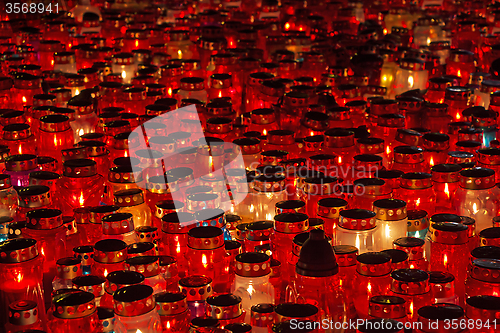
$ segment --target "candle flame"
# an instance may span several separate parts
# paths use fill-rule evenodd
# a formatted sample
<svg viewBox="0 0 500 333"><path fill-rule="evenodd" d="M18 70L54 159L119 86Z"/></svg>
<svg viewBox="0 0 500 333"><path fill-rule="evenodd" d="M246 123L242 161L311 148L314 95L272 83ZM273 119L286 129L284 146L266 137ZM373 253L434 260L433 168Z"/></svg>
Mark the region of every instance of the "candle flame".
<svg viewBox="0 0 500 333"><path fill-rule="evenodd" d="M285 30L289 30L290 28L290 24L287 22L285 25Z"/></svg>
<svg viewBox="0 0 500 333"><path fill-rule="evenodd" d="M429 162L429 164L432 168L435 164L435 163L432 156L431 155Z"/></svg>
<svg viewBox="0 0 500 333"><path fill-rule="evenodd" d="M205 254L203 254L202 257L202 263L205 268L207 267L207 262L208 264L207 258Z"/></svg>
<svg viewBox="0 0 500 333"><path fill-rule="evenodd" d="M370 294L372 291L372 287L370 281L367 286L367 289Z"/></svg>
<svg viewBox="0 0 500 333"><path fill-rule="evenodd" d="M247 291L251 296L255 290L251 284L250 284L248 288L247 287Z"/></svg>
<svg viewBox="0 0 500 333"><path fill-rule="evenodd" d="M167 321L166 328L169 329L170 329L170 323L171 322Z"/></svg>
<svg viewBox="0 0 500 333"><path fill-rule="evenodd" d="M360 237L358 233L356 236L355 245L355 247L358 249L360 249Z"/></svg>
<svg viewBox="0 0 500 333"><path fill-rule="evenodd" d="M24 95L22 98L23 103L26 103L27 101L26 97Z"/></svg>
<svg viewBox="0 0 500 333"><path fill-rule="evenodd" d="M415 202L416 207L419 207L420 205L420 198L417 198L416 203Z"/></svg>
<svg viewBox="0 0 500 333"><path fill-rule="evenodd" d="M169 96L172 96L172 88L168 88L168 92L167 92Z"/></svg>
<svg viewBox="0 0 500 333"><path fill-rule="evenodd" d="M176 247L176 251L178 255L181 251L181 247L179 242L178 242Z"/></svg>
<svg viewBox="0 0 500 333"><path fill-rule="evenodd" d="M105 278L108 274L108 273L106 268L103 273L104 275Z"/></svg>
<svg viewBox="0 0 500 333"><path fill-rule="evenodd" d="M179 49L177 52L179 60L180 59L182 59L183 54L181 50Z"/></svg>
<svg viewBox="0 0 500 333"><path fill-rule="evenodd" d="M473 214L477 214L479 211L479 210L476 203L473 203L473 208L472 206Z"/></svg>
<svg viewBox="0 0 500 333"><path fill-rule="evenodd" d="M446 254L444 254L443 261L443 263L446 269L447 265L448 259Z"/></svg>
<svg viewBox="0 0 500 333"><path fill-rule="evenodd" d="M448 183L445 183L444 191L447 197L450 198L449 188L448 187Z"/></svg>
<svg viewBox="0 0 500 333"><path fill-rule="evenodd" d="M85 199L83 195L83 191L80 195L79 200L80 207L81 205L83 208L85 200Z"/></svg>
<svg viewBox="0 0 500 333"><path fill-rule="evenodd" d="M383 29L383 34L386 35L387 35L388 31L388 29Z"/></svg>
<svg viewBox="0 0 500 333"><path fill-rule="evenodd" d="M459 120L460 120L461 116L459 112L457 112L456 115L456 119Z"/></svg>
<svg viewBox="0 0 500 333"><path fill-rule="evenodd" d="M78 131L78 135L81 136L85 134L85 132L83 128Z"/></svg>
<svg viewBox="0 0 500 333"><path fill-rule="evenodd" d="M54 60L52 58L51 63L52 67L54 64Z"/></svg>
<svg viewBox="0 0 500 333"><path fill-rule="evenodd" d="M411 264L410 265L410 269L415 269L415 265L413 263Z"/></svg>
<svg viewBox="0 0 500 333"><path fill-rule="evenodd" d="M310 132L310 136L314 136L314 131L311 130Z"/></svg>
<svg viewBox="0 0 500 333"><path fill-rule="evenodd" d="M15 279L16 281L16 282L20 283L23 279L23 277L22 273L18 273Z"/></svg>
<svg viewBox="0 0 500 333"><path fill-rule="evenodd" d="M414 84L414 79L412 75L411 74L408 78L408 82L409 88L413 88Z"/></svg>
<svg viewBox="0 0 500 333"><path fill-rule="evenodd" d="M342 164L342 156L339 156L338 159L338 164Z"/></svg>
<svg viewBox="0 0 500 333"><path fill-rule="evenodd" d="M265 129L264 128L263 133L264 136L267 135L267 130Z"/></svg>
<svg viewBox="0 0 500 333"><path fill-rule="evenodd" d="M414 308L413 302L411 302L409 308L410 316L413 316Z"/></svg>
<svg viewBox="0 0 500 333"><path fill-rule="evenodd" d="M126 76L126 72L124 69L121 74L123 80L124 79L125 79L127 75Z"/></svg>
<svg viewBox="0 0 500 333"><path fill-rule="evenodd" d="M43 257L44 255L44 249L45 248L41 247L41 253Z"/></svg>
<svg viewBox="0 0 500 333"><path fill-rule="evenodd" d="M138 47L139 46L139 42L137 39L135 42L135 46Z"/></svg>
<svg viewBox="0 0 500 333"><path fill-rule="evenodd" d="M221 98L222 96L222 91L219 91L218 97Z"/></svg>
<svg viewBox="0 0 500 333"><path fill-rule="evenodd" d="M459 77L463 77L462 76L460 69L457 71L457 76Z"/></svg>
<svg viewBox="0 0 500 333"><path fill-rule="evenodd" d="M79 95L80 93L79 89L77 87L75 91L75 96Z"/></svg>
<svg viewBox="0 0 500 333"><path fill-rule="evenodd" d="M391 154L391 151L390 146L386 146L386 154L389 155Z"/></svg>

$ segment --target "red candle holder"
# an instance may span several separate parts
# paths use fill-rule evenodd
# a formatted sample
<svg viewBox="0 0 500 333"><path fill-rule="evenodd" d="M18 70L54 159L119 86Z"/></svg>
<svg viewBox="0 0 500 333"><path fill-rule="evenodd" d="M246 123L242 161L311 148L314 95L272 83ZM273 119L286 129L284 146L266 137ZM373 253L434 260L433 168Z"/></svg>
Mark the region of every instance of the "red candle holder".
<svg viewBox="0 0 500 333"><path fill-rule="evenodd" d="M51 332L61 333L76 329L81 332L90 332L96 330L99 322L93 293L79 291L77 292L66 293L55 296L52 301L52 317L47 324Z"/></svg>
<svg viewBox="0 0 500 333"><path fill-rule="evenodd" d="M353 297L358 300L355 304L355 306L357 313L360 318L368 318L369 302L373 296L385 295L389 292L392 280L390 275L391 271L391 258L388 254L373 252L368 252L357 256L357 267L353 282L353 286L357 286L357 288L353 289Z"/></svg>
<svg viewBox="0 0 500 333"><path fill-rule="evenodd" d="M424 271L417 269L402 269L393 271L391 275L393 279L391 286L391 293L406 300L406 307L408 310L408 321L416 321L418 316L417 313L418 309L433 303L432 296L430 292L429 279L429 275Z"/></svg>
<svg viewBox="0 0 500 333"><path fill-rule="evenodd" d="M106 277L105 287L105 294L101 298L100 303L100 307L103 308L113 309L113 296L116 291L124 287L143 284L145 277L141 273L134 271L122 270L118 270L109 273Z"/></svg>
<svg viewBox="0 0 500 333"><path fill-rule="evenodd" d="M104 240L101 240L95 243L94 250L94 264L92 274L106 278L109 273L120 270L124 270L125 268L126 251L127 245L126 243L120 240L112 239L108 239Z"/></svg>
<svg viewBox="0 0 500 333"><path fill-rule="evenodd" d="M475 320L486 323L491 322L495 322L495 318L498 313L498 309L497 305L500 300L499 297L495 296L479 295L481 296L477 296L471 297L466 300L465 312L466 316L469 320ZM484 327L473 327L470 330L471 333L476 333L483 332L487 333L494 332L495 328L491 327L486 327L489 325L484 325Z"/></svg>
<svg viewBox="0 0 500 333"><path fill-rule="evenodd" d="M190 318L190 311L187 305L186 296L181 293L175 293L164 292L155 295L155 298L157 306L157 310L161 320L162 330L166 330L178 333L182 332L189 326Z"/></svg>
<svg viewBox="0 0 500 333"><path fill-rule="evenodd" d="M96 306L100 306L100 302L102 298L105 293L105 284L106 280L102 277L97 276L93 275L85 275L77 277L72 280L74 288L91 293L93 293Z"/></svg>
<svg viewBox="0 0 500 333"><path fill-rule="evenodd" d="M2 284L0 284L0 291L2 295L2 308L7 309L10 304L17 301L28 300L36 303L39 312L45 313L43 280L43 257L39 255L37 243L34 239L24 238L20 239L13 239L0 243L0 265L2 269ZM7 311L0 317L3 325L8 324ZM44 327L46 322L45 318L41 317Z"/></svg>
<svg viewBox="0 0 500 333"><path fill-rule="evenodd" d="M402 323L408 322L408 312L407 314L408 307L404 298L398 296L386 295L382 295L380 296L374 296L370 299L369 310L369 318L372 319L376 318L385 319L392 319Z"/></svg>

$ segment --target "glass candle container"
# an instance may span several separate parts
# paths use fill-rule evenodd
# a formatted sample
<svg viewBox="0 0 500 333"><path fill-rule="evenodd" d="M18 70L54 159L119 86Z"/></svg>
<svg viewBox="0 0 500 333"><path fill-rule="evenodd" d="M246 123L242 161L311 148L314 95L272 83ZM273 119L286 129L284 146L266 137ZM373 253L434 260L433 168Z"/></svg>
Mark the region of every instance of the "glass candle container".
<svg viewBox="0 0 500 333"><path fill-rule="evenodd" d="M334 177L320 175L315 177L309 177L304 179L304 185L302 188L300 197L306 204L306 214L311 217L315 217L319 200L330 197L336 196L336 191L341 181L341 179Z"/></svg>
<svg viewBox="0 0 500 333"><path fill-rule="evenodd" d="M340 198L322 198L317 203L317 216L324 220L324 226L325 234L333 240L339 220L341 211L347 209L349 203L345 200Z"/></svg>
<svg viewBox="0 0 500 333"><path fill-rule="evenodd" d="M211 284L212 280L205 276L198 275L194 275L179 280L179 286L181 291L187 298L187 304L191 314L191 319L199 317L205 316L206 310L206 299L212 295L213 291Z"/></svg>
<svg viewBox="0 0 500 333"><path fill-rule="evenodd" d="M67 257L56 260L56 276L52 282L53 291L56 291L60 289L69 289L73 288L72 279L82 275L81 264L81 260L77 258L73 257Z"/></svg>
<svg viewBox="0 0 500 333"><path fill-rule="evenodd" d="M309 229L309 222L307 214L297 213L283 213L274 216L275 223L274 224L274 230L271 236L271 241L273 257L281 263L286 263L288 256L292 249L293 239L296 235ZM282 269L282 279L287 279L288 277Z"/></svg>
<svg viewBox="0 0 500 333"><path fill-rule="evenodd" d="M109 169L107 181L106 186L105 201L109 204L113 203L114 194L119 191L123 190L127 190L131 189L138 188L138 183L142 182L141 172L139 167L128 164L129 165L117 166L113 167Z"/></svg>
<svg viewBox="0 0 500 333"><path fill-rule="evenodd" d="M444 103L449 106L449 113L455 121L463 121L462 111L467 108L471 105L471 101L472 89L468 87L458 86L451 86L446 88L445 93Z"/></svg>
<svg viewBox="0 0 500 333"><path fill-rule="evenodd" d="M451 333L468 332L467 328L463 329L463 328L453 326L449 327L446 323L455 321L456 323L465 322L464 315L464 311L462 307L454 304L442 303L425 306L418 310L418 319L419 327L416 331L416 333L441 331L445 330Z"/></svg>
<svg viewBox="0 0 500 333"><path fill-rule="evenodd" d="M451 75L459 77L459 81L460 85L464 86L469 83L470 74L476 72L476 64L474 58L474 53L470 51L461 49L455 49L450 52L450 56L447 60L446 73L447 75Z"/></svg>
<svg viewBox="0 0 500 333"><path fill-rule="evenodd" d="M38 150L35 137L32 133L29 124L11 124L3 127L2 143L8 146L11 154L37 154Z"/></svg>
<svg viewBox="0 0 500 333"><path fill-rule="evenodd" d="M63 163L63 173L59 183L59 190L62 196L68 199L62 202L63 213L68 215L71 214L74 208L89 206L98 206L104 193L104 180L103 176L97 173L97 167L96 162L89 159L77 159L75 160L69 160Z"/></svg>
<svg viewBox="0 0 500 333"><path fill-rule="evenodd" d="M10 217L14 218L17 210L18 202L18 195L12 185L10 176L6 174L2 174L0 177L0 216L5 217Z"/></svg>
<svg viewBox="0 0 500 333"><path fill-rule="evenodd" d="M431 214L434 213L435 208L435 196L432 187L431 174L419 172L415 172L411 173L407 173L402 176L400 180L400 189L396 190L394 196L406 197L407 207L408 210L418 210L425 207L426 211Z"/></svg>
<svg viewBox="0 0 500 333"><path fill-rule="evenodd" d="M139 256L131 258L130 257L125 261L126 265L130 271L135 271L140 273L144 275L145 279L144 284L152 287L154 291L154 294L158 294L166 289L166 282L164 278L160 274L159 258L155 256L147 256Z"/></svg>
<svg viewBox="0 0 500 333"><path fill-rule="evenodd" d="M413 146L396 146L393 150L389 156L394 158L394 163L392 164L392 168L405 172L424 172L426 167L424 156L424 151L422 148Z"/></svg>
<svg viewBox="0 0 500 333"><path fill-rule="evenodd" d="M241 297L242 307L248 317L246 321L250 321L250 311L252 306L261 303L274 303L274 287L269 281L271 270L270 258L267 254L255 252L247 252L236 257L235 279L231 289L233 295Z"/></svg>
<svg viewBox="0 0 500 333"><path fill-rule="evenodd" d="M402 237L405 237L407 233L407 225L408 221L407 217L406 202L398 199L382 199L374 201L373 205L373 209L376 215L377 234L375 236L377 240L375 244L379 250L383 250L392 248L393 241Z"/></svg>
<svg viewBox="0 0 500 333"><path fill-rule="evenodd" d="M120 74L122 79L120 83L130 84L132 79L135 75L135 72L137 68L134 59L133 54L131 53L122 52L117 54L113 55L112 60L113 61L112 66L112 72L115 73Z"/></svg>
<svg viewBox="0 0 500 333"><path fill-rule="evenodd" d="M435 303L443 303L458 304L458 297L455 292L455 286L454 277L451 273L440 271L429 271L429 277L430 275L429 281L431 289L431 293Z"/></svg>
<svg viewBox="0 0 500 333"><path fill-rule="evenodd" d="M207 101L207 91L205 90L205 86L204 79L200 77L185 77L180 80L180 87L177 93L179 104L182 99L196 99L204 103L208 102Z"/></svg>
<svg viewBox="0 0 500 333"><path fill-rule="evenodd" d="M115 292L113 296L114 302L115 320L115 333L121 333L132 332L155 333L160 331L161 327L161 323L160 318L156 309L156 303L153 294L153 288L146 285L132 285L120 289Z"/></svg>
<svg viewBox="0 0 500 333"><path fill-rule="evenodd" d="M338 225L335 231L335 244L340 245L346 245L355 246L359 251L359 253L363 253L373 251L376 244L377 227L375 218L376 214L373 211L360 209L347 209L340 212L340 217Z"/></svg>
<svg viewBox="0 0 500 333"><path fill-rule="evenodd" d="M424 249L425 242L423 239L412 237L404 237L393 240L393 248L404 251L408 254L408 264L409 268L413 269L417 269L421 270L428 271L429 267L429 263L425 256L425 247Z"/></svg>
<svg viewBox="0 0 500 333"><path fill-rule="evenodd" d="M369 318L376 318L391 319L396 320L402 323L406 322L408 319L407 307L406 300L402 297L390 295L381 295L379 296L374 296L370 299L369 308Z"/></svg>
<svg viewBox="0 0 500 333"><path fill-rule="evenodd" d="M195 227L188 231L188 247L186 255L188 275L205 275L211 278L213 282L213 286L214 290L218 290L221 277L225 271L225 265L227 265L229 260L224 247L223 234L221 229L216 227L208 226L206 227Z"/></svg>
<svg viewBox="0 0 500 333"><path fill-rule="evenodd" d="M446 162L447 158L447 152L449 148L449 144L450 138L448 135L440 133L427 133L423 135L423 140L422 145L425 150L424 153L424 157L430 167L432 167L437 164L441 164Z"/></svg>
<svg viewBox="0 0 500 333"><path fill-rule="evenodd" d="M445 212L455 212L453 205L455 194L459 186L459 173L463 168L457 164L437 164L431 168L432 179L433 183L433 188L436 198L436 213Z"/></svg>
<svg viewBox="0 0 500 333"><path fill-rule="evenodd" d="M14 187L19 186L25 187L29 185L29 175L31 172L38 171L39 169L36 157L35 155L25 154L20 155L12 155L8 156L5 160L5 173L11 176L11 181Z"/></svg>
<svg viewBox="0 0 500 333"><path fill-rule="evenodd" d="M116 239L124 241L128 246L139 241L139 240L135 232L133 215L129 213L119 213L112 213L105 216L101 218L102 224L102 239Z"/></svg>
<svg viewBox="0 0 500 333"><path fill-rule="evenodd" d="M122 213L129 213L133 215L135 227L144 226L151 226L151 212L144 200L143 191L137 188L132 188L134 189L121 190L114 193L114 201L116 205L120 207L118 211Z"/></svg>
<svg viewBox="0 0 500 333"><path fill-rule="evenodd" d="M206 301L207 302L206 315L209 317L215 318L219 320L220 328L224 328L227 324L240 323L244 322L245 318L245 312L242 307L242 301L241 297L231 294L221 294L208 297Z"/></svg>
<svg viewBox="0 0 500 333"><path fill-rule="evenodd" d="M23 187L18 190L19 201L19 205L16 214L16 219L19 221L24 221L26 218L26 213L32 210L42 208L49 208L52 204L52 194L49 187L42 185L30 185L32 186Z"/></svg>
<svg viewBox="0 0 500 333"><path fill-rule="evenodd" d="M126 243L120 240L112 239L107 239L105 240L101 240L95 243L94 248L94 261L93 274L99 276L106 278L109 273L119 270L124 270L125 268L126 251L127 245Z"/></svg>
<svg viewBox="0 0 500 333"><path fill-rule="evenodd" d="M43 328L42 320L42 316L40 316L37 303L33 301L29 300L20 300L10 304L8 312L9 322L5 326L6 333L13 333L23 331L32 331L40 330L41 333Z"/></svg>
<svg viewBox="0 0 500 333"><path fill-rule="evenodd" d="M93 263L93 254L94 250L93 246L89 245L83 245L73 248L73 253L74 257L80 260L81 274L83 275L87 275L91 274Z"/></svg>
<svg viewBox="0 0 500 333"><path fill-rule="evenodd" d="M24 238L6 240L0 244L0 264L2 275L0 286L0 297L2 308L6 310L11 303L23 300L27 300L36 302L39 312L45 314L43 279L43 258L39 255L37 243L34 239ZM8 321L7 315L7 311L3 311L0 317L1 324L5 327ZM45 318L42 317L42 322L46 322Z"/></svg>
<svg viewBox="0 0 500 333"><path fill-rule="evenodd" d="M353 297L357 300L355 303L356 310L359 318L368 318L369 302L373 296L386 295L389 291L391 286L392 280L390 275L391 271L391 257L387 254L379 252L368 252L358 255L357 260L357 268L356 273L353 278L353 285L357 287L353 291Z"/></svg>
<svg viewBox="0 0 500 333"><path fill-rule="evenodd" d="M124 287L143 284L145 279L144 275L138 272L125 270L118 270L110 273L106 276L105 288L105 292L100 301L100 307L108 308L109 309L113 309L113 296L116 291Z"/></svg>
<svg viewBox="0 0 500 333"><path fill-rule="evenodd" d="M169 331L175 333L182 333L187 331L190 320L190 311L188 308L186 295L179 293L164 292L155 295L155 299L158 313L160 317L162 331Z"/></svg>
<svg viewBox="0 0 500 333"><path fill-rule="evenodd" d="M463 304L464 296L464 285L468 262L460 259L462 254L469 251L467 243L468 239L467 226L458 223L450 222L439 222L437 223L432 223L429 230L431 236L430 251L430 259L431 269L452 273L455 278L455 287L456 293L459 297L461 304Z"/></svg>
<svg viewBox="0 0 500 333"><path fill-rule="evenodd" d="M326 318L331 318L339 322L344 322L347 318L346 304L342 294L338 273L339 269L333 249L325 235L324 230L310 230L309 239L305 241L300 251L299 259L296 265L294 278L292 279L293 283L292 299L302 303L313 304L319 308L318 319L322 320Z"/></svg>
<svg viewBox="0 0 500 333"><path fill-rule="evenodd" d="M258 252L258 249L264 246L270 246L270 239L274 225L272 221L256 221L246 225L245 241L245 250L248 252Z"/></svg>
<svg viewBox="0 0 500 333"><path fill-rule="evenodd" d="M399 68L396 73L393 92L397 95L413 89L418 89L425 90L427 87L428 76L428 72L425 68L425 62L419 59L405 58L401 60L400 59Z"/></svg>
<svg viewBox="0 0 500 333"><path fill-rule="evenodd" d="M496 323L496 317L498 313L499 309L498 304L499 306L500 298L496 296L479 295L471 297L466 300L465 311L467 317L470 322L485 323L479 327L474 327L474 325L470 325L470 333L477 333L481 332L490 333L494 332L496 328L488 324L491 322Z"/></svg>
<svg viewBox="0 0 500 333"><path fill-rule="evenodd" d="M280 167L266 167L266 171L278 171L266 174L260 174L259 176L255 177L251 185L252 204L254 208L254 220L271 220L276 203L285 199L285 181L286 177L281 173L284 170Z"/></svg>
<svg viewBox="0 0 500 333"><path fill-rule="evenodd" d="M102 277L97 276L93 275L82 275L84 276L75 277L72 281L74 288L84 291L92 293L94 296L96 306L101 306L100 302L102 298L105 293L105 284L106 280Z"/></svg>
<svg viewBox="0 0 500 333"><path fill-rule="evenodd" d="M477 232L492 226L492 219L497 213L497 205L496 200L498 188L494 186L495 180L495 173L493 170L484 168L473 168L460 171L460 188L456 190L454 205L459 215L473 217L476 221L476 228Z"/></svg>
<svg viewBox="0 0 500 333"><path fill-rule="evenodd" d="M362 178L354 181L353 190L354 196L352 200L352 206L370 210L373 209L374 202L380 199L387 199L392 197L392 188L381 179L377 178Z"/></svg>
<svg viewBox="0 0 500 333"><path fill-rule="evenodd" d="M42 93L41 83L43 78L32 74L26 73L16 73L14 76L14 86L12 90L12 100L13 105L20 106L28 106L33 105L33 99L34 95Z"/></svg>
<svg viewBox="0 0 500 333"><path fill-rule="evenodd" d="M498 295L499 284L500 280L496 277L500 268L500 260L494 259L474 259L471 264L467 278L465 282L465 290L466 298L482 295L494 296Z"/></svg>
<svg viewBox="0 0 500 333"><path fill-rule="evenodd" d="M423 270L415 269L399 269L392 272L391 276L393 280L391 286L391 293L406 300L406 307L408 310L408 320L413 322L417 320L417 312L421 307L429 305L433 303L432 296L430 292L429 279L429 274Z"/></svg>
<svg viewBox="0 0 500 333"><path fill-rule="evenodd" d="M354 132L346 129L338 128L333 128L335 129L330 129L325 132L324 151L325 153L337 155L336 161L339 166L350 165L352 160L356 153L354 142Z"/></svg>
<svg viewBox="0 0 500 333"><path fill-rule="evenodd" d="M52 315L48 323L49 332L59 333L71 331L88 332L96 331L98 326L99 321L96 309L97 309L93 294L85 291L79 291L56 295L52 300Z"/></svg>
<svg viewBox="0 0 500 333"><path fill-rule="evenodd" d="M40 125L38 138L40 147L43 151L43 152L49 156L61 157L61 150L73 148L74 140L73 132L69 123L69 118L64 115L48 115L40 117Z"/></svg>

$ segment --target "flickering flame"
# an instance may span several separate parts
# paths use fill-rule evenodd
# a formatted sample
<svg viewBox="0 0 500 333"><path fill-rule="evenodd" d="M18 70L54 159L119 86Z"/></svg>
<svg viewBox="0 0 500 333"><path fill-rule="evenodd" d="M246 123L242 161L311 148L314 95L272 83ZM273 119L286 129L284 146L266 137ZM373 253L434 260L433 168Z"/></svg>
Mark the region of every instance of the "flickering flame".
<svg viewBox="0 0 500 333"><path fill-rule="evenodd" d="M310 136L314 136L314 131L310 131Z"/></svg>
<svg viewBox="0 0 500 333"><path fill-rule="evenodd" d="M168 88L168 95L171 96L172 96L172 88Z"/></svg>
<svg viewBox="0 0 500 333"><path fill-rule="evenodd" d="M135 46L138 47L139 46L139 42L137 39L135 42Z"/></svg>
<svg viewBox="0 0 500 333"><path fill-rule="evenodd" d="M427 40L427 45L430 45L431 41L430 37L428 37Z"/></svg>
<svg viewBox="0 0 500 333"><path fill-rule="evenodd" d="M137 328L136 333L142 333L142 332L139 328L138 330Z"/></svg>
<svg viewBox="0 0 500 333"><path fill-rule="evenodd" d="M108 274L108 273L106 268L103 273L104 275L105 278Z"/></svg>
<svg viewBox="0 0 500 333"><path fill-rule="evenodd" d="M457 76L460 77L462 77L461 71L459 69L457 72Z"/></svg>
<svg viewBox="0 0 500 333"><path fill-rule="evenodd" d="M479 210L476 203L473 203L473 208L472 206L473 214L477 214L479 211Z"/></svg>
<svg viewBox="0 0 500 333"><path fill-rule="evenodd" d="M432 156L431 155L429 162L429 164L432 168L435 164L434 161Z"/></svg>
<svg viewBox="0 0 500 333"><path fill-rule="evenodd" d="M410 314L410 316L413 316L413 310L414 312L413 306L414 308L413 303L412 301L410 304L409 310Z"/></svg>
<svg viewBox="0 0 500 333"><path fill-rule="evenodd" d="M456 117L457 120L460 120L461 116L459 112L457 112Z"/></svg>
<svg viewBox="0 0 500 333"><path fill-rule="evenodd" d="M81 136L85 134L84 129L81 129L78 131L78 135Z"/></svg>
<svg viewBox="0 0 500 333"><path fill-rule="evenodd" d="M414 84L414 80L413 76L410 75L408 78L408 82L409 88L413 88Z"/></svg>
<svg viewBox="0 0 500 333"><path fill-rule="evenodd" d="M410 269L415 269L415 265L414 264L410 264Z"/></svg>
<svg viewBox="0 0 500 333"><path fill-rule="evenodd" d="M418 207L420 206L420 199L419 197L416 201L415 205Z"/></svg>
<svg viewBox="0 0 500 333"><path fill-rule="evenodd" d="M290 24L287 22L285 25L285 30L289 30L290 28Z"/></svg>
<svg viewBox="0 0 500 333"><path fill-rule="evenodd" d="M386 146L386 153L388 156L391 152L390 146Z"/></svg>
<svg viewBox="0 0 500 333"><path fill-rule="evenodd" d="M342 164L342 158L340 155L338 158L338 164Z"/></svg>
<svg viewBox="0 0 500 333"><path fill-rule="evenodd" d="M126 76L126 72L124 69L121 74L122 78L125 79L127 75Z"/></svg>
<svg viewBox="0 0 500 333"><path fill-rule="evenodd" d="M178 255L181 251L180 243L177 243L176 251Z"/></svg>
<svg viewBox="0 0 500 333"><path fill-rule="evenodd" d="M252 203L249 208L249 210L252 214L254 212L255 208L255 207Z"/></svg>
<svg viewBox="0 0 500 333"><path fill-rule="evenodd" d="M448 187L448 183L445 183L444 192L449 199L450 197L449 189Z"/></svg>
<svg viewBox="0 0 500 333"><path fill-rule="evenodd" d="M78 88L76 88L74 96L76 96L80 94L80 92Z"/></svg>
<svg viewBox="0 0 500 333"><path fill-rule="evenodd" d="M387 82L387 76L385 75L382 76L382 81L383 83Z"/></svg>
<svg viewBox="0 0 500 333"><path fill-rule="evenodd" d="M264 128L263 133L264 136L267 135L267 130L265 129Z"/></svg>
<svg viewBox="0 0 500 333"><path fill-rule="evenodd" d="M207 262L208 264L207 258L205 254L203 254L202 257L202 263L205 268L207 267Z"/></svg>
<svg viewBox="0 0 500 333"><path fill-rule="evenodd" d="M23 279L23 275L20 273L18 273L15 279L16 281L16 282L20 283Z"/></svg>
<svg viewBox="0 0 500 333"><path fill-rule="evenodd" d="M383 33L385 36L388 32L388 30L386 29L385 30L384 28Z"/></svg>
<svg viewBox="0 0 500 333"><path fill-rule="evenodd" d="M369 282L367 286L367 289L370 294L372 290L372 288L371 283Z"/></svg>
<svg viewBox="0 0 500 333"><path fill-rule="evenodd" d="M42 256L44 256L44 249L42 246L41 251Z"/></svg>
<svg viewBox="0 0 500 333"><path fill-rule="evenodd" d="M221 98L222 96L222 91L219 91L218 97Z"/></svg>
<svg viewBox="0 0 500 333"><path fill-rule="evenodd" d="M248 288L247 287L247 291L251 296L255 290L251 284L250 284Z"/></svg>
<svg viewBox="0 0 500 333"><path fill-rule="evenodd" d="M80 195L79 200L80 207L81 206L83 207L85 200L84 195L83 197L83 191Z"/></svg>
<svg viewBox="0 0 500 333"><path fill-rule="evenodd" d="M23 103L26 103L27 101L26 97L24 95L22 98Z"/></svg>
<svg viewBox="0 0 500 333"><path fill-rule="evenodd" d="M54 64L54 60L52 58L51 63L52 67Z"/></svg>
<svg viewBox="0 0 500 333"><path fill-rule="evenodd" d="M182 57L183 55L181 50L180 49L176 52L178 53L178 58L181 59L182 59Z"/></svg>
<svg viewBox="0 0 500 333"><path fill-rule="evenodd" d="M447 265L448 259L446 254L444 254L443 261L444 266L446 267Z"/></svg>

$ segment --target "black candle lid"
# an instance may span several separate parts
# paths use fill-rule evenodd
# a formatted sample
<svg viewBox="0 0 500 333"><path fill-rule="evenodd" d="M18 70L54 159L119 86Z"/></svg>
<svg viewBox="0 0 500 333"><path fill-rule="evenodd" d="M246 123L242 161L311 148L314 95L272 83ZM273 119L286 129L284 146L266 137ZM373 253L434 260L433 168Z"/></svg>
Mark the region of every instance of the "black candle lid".
<svg viewBox="0 0 500 333"><path fill-rule="evenodd" d="M215 328L219 326L219 320L215 318L207 317L196 317L191 320L191 328Z"/></svg>
<svg viewBox="0 0 500 333"><path fill-rule="evenodd" d="M308 240L306 240L302 246L297 264L295 270L297 274L305 276L320 277L332 276L338 273L338 264L336 263L336 259L333 248L326 238L323 230L315 229L310 231Z"/></svg>
<svg viewBox="0 0 500 333"><path fill-rule="evenodd" d="M282 303L275 306L274 310L277 315L282 318L305 318L312 317L318 314L319 310L317 307L311 304L286 303Z"/></svg>

